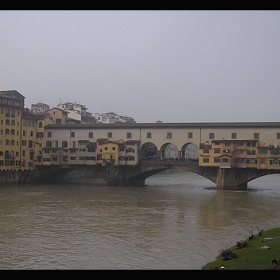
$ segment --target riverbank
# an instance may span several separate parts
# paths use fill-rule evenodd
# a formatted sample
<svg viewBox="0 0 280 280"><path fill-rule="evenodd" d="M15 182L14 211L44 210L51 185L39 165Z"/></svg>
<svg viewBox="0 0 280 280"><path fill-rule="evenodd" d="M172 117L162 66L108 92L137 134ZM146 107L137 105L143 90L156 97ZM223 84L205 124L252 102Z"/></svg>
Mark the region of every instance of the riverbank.
<svg viewBox="0 0 280 280"><path fill-rule="evenodd" d="M223 249L217 257L215 261L209 263L202 267L202 270L267 270L280 269L280 228L272 228L274 229L265 230L259 235L258 233L253 236L246 238L243 240L237 240L237 244L229 248Z"/></svg>

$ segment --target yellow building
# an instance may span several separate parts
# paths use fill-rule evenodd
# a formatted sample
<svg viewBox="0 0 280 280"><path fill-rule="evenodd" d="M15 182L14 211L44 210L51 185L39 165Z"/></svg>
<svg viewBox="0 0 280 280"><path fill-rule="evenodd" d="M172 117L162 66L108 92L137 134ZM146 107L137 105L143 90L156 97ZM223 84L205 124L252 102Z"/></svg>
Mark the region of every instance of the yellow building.
<svg viewBox="0 0 280 280"><path fill-rule="evenodd" d="M257 168L258 164L258 140L252 139L254 140L243 139L245 140L229 139L224 139L220 140L212 140L211 143L201 144L199 148L199 166L217 166L221 168Z"/></svg>
<svg viewBox="0 0 280 280"><path fill-rule="evenodd" d="M31 169L35 168L36 165L42 165L42 149L44 145L44 126L48 124L53 123L53 119L45 112L38 113L32 112L27 109L24 109L22 117L22 124L21 147L21 164L22 168Z"/></svg>
<svg viewBox="0 0 280 280"><path fill-rule="evenodd" d="M120 141L107 141L102 143L102 155L103 165L108 164L119 165L119 146L124 146L122 140L118 140Z"/></svg>
<svg viewBox="0 0 280 280"><path fill-rule="evenodd" d="M9 90L7 91L0 91L0 122L1 126L0 131L0 170L6 170L19 169L21 166L21 136L22 114L24 107L24 101L25 97L16 90Z"/></svg>

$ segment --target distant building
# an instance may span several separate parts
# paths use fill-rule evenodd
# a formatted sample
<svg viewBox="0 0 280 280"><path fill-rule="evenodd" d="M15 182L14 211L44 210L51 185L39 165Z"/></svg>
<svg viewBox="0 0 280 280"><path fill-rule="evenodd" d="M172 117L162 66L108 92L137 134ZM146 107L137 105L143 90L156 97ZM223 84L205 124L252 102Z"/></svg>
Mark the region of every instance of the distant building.
<svg viewBox="0 0 280 280"><path fill-rule="evenodd" d="M111 112L105 113L95 113L94 117L95 117L97 123L111 124L118 123L136 123L136 121L131 117L121 116L115 113L110 111Z"/></svg>
<svg viewBox="0 0 280 280"><path fill-rule="evenodd" d="M83 105L76 103L67 102L65 103L61 103L56 106L56 108L68 113L66 123L79 123L84 124L88 123L93 124L91 123L96 123L95 118L96 117L92 116L92 113L87 112L87 109L85 105ZM61 122L64 123L66 122Z"/></svg>
<svg viewBox="0 0 280 280"><path fill-rule="evenodd" d="M39 113L40 112L45 112L49 110L49 105L42 103L38 102L40 103L35 104L31 104L31 112Z"/></svg>
<svg viewBox="0 0 280 280"><path fill-rule="evenodd" d="M61 108L67 111L69 111L74 112L79 114L84 115L87 113L87 108L83 105L76 103L67 102L65 103L61 103L56 106L57 108Z"/></svg>

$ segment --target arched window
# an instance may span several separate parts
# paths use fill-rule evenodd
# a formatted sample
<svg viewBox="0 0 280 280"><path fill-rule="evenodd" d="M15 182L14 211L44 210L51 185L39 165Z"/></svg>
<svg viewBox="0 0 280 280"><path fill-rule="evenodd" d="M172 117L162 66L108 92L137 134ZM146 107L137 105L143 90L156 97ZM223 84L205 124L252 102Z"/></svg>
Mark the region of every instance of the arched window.
<svg viewBox="0 0 280 280"><path fill-rule="evenodd" d="M10 134L10 130L8 129L6 129L5 132L6 135Z"/></svg>
<svg viewBox="0 0 280 280"><path fill-rule="evenodd" d="M42 128L42 122L39 122L39 128Z"/></svg>
<svg viewBox="0 0 280 280"><path fill-rule="evenodd" d="M11 145L14 145L14 140L11 140Z"/></svg>
<svg viewBox="0 0 280 280"><path fill-rule="evenodd" d="M8 109L6 109L6 117L10 117L10 110Z"/></svg>
<svg viewBox="0 0 280 280"><path fill-rule="evenodd" d="M5 141L5 145L9 145L9 139L6 139Z"/></svg>
<svg viewBox="0 0 280 280"><path fill-rule="evenodd" d="M6 125L10 125L10 120L8 119L6 119Z"/></svg>
<svg viewBox="0 0 280 280"><path fill-rule="evenodd" d="M13 125L15 125L15 121L13 120L11 120L11 125L15 126Z"/></svg>
<svg viewBox="0 0 280 280"><path fill-rule="evenodd" d="M14 135L15 134L15 130L13 129L11 129L11 135Z"/></svg>
<svg viewBox="0 0 280 280"><path fill-rule="evenodd" d="M11 110L11 117L15 117L15 110Z"/></svg>

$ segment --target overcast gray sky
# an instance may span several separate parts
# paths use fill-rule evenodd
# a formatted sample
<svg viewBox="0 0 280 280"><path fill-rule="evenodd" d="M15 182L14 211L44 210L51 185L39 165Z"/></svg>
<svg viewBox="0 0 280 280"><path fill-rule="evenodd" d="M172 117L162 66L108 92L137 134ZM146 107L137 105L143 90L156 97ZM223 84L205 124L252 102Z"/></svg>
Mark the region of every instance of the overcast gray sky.
<svg viewBox="0 0 280 280"><path fill-rule="evenodd" d="M30 108L31 104L41 102L48 104L51 108L62 102L75 102L85 105L90 113L103 113L111 111L121 115L133 117L138 123L161 121L166 122L223 122L280 121L280 11L258 10L253 11L199 10L147 10L139 11L103 10L79 11L67 10L17 11L1 10L0 15L0 90L16 90L25 96L25 106Z"/></svg>

